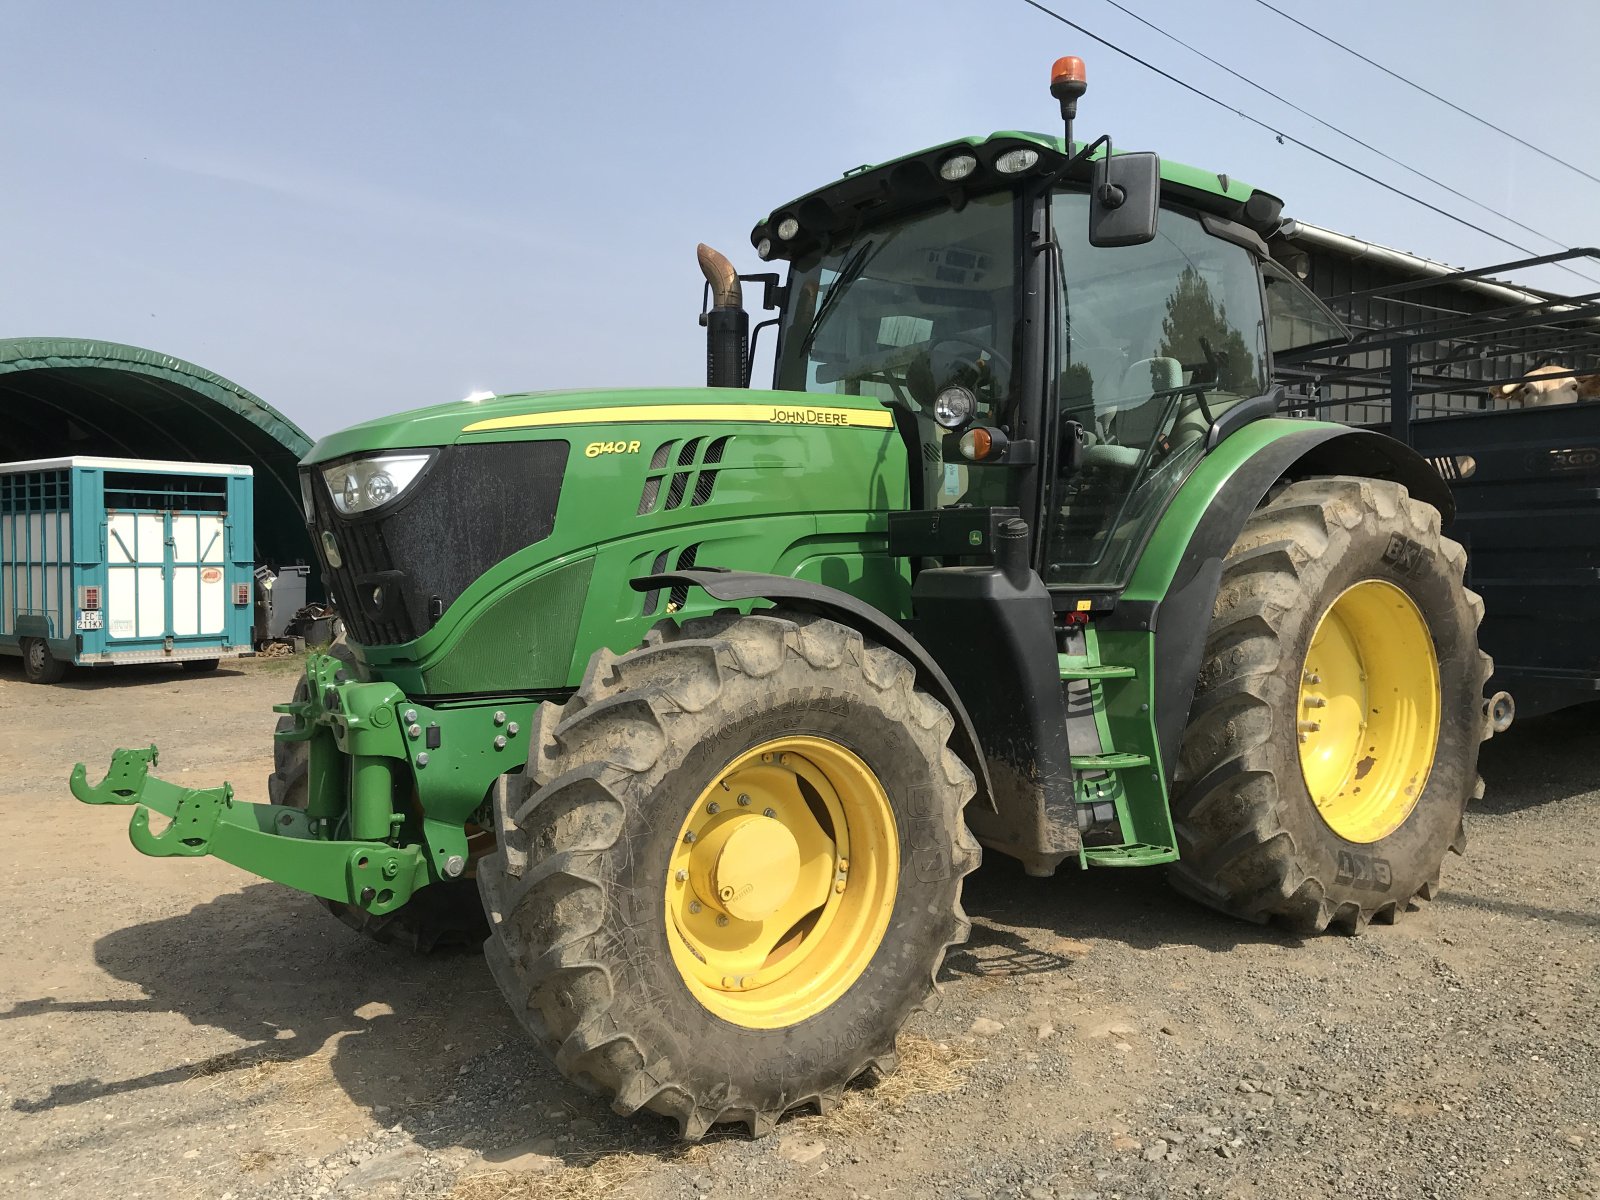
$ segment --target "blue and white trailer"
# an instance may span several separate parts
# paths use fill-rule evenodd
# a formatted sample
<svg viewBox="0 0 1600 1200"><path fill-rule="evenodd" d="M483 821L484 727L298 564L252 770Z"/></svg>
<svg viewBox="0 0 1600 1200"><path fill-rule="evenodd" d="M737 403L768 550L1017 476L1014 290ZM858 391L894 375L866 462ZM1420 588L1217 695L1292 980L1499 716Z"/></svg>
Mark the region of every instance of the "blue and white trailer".
<svg viewBox="0 0 1600 1200"><path fill-rule="evenodd" d="M0 653L22 656L26 677L35 682L57 682L68 667L176 661L189 671L213 670L222 658L252 654L253 578L252 472L250 466L98 457L74 457L0 464Z"/></svg>

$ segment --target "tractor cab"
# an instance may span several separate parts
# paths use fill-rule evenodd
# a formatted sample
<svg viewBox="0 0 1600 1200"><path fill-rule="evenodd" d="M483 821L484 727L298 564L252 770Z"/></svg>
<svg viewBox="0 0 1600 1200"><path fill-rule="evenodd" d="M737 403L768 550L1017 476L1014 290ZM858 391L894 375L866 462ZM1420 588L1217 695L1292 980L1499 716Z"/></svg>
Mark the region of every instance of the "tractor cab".
<svg viewBox="0 0 1600 1200"><path fill-rule="evenodd" d="M1237 406L1255 400L1223 429L1271 411L1266 317L1259 263L1266 250L1260 236L1279 211L1277 200L1240 183L1175 166L1161 173L1162 203L1153 236L1134 244L1096 245L1089 231L1095 208L1091 180L1074 178L1062 140L1004 132L952 143L855 174L778 210L751 234L758 254L789 262L788 283L773 297L780 305L773 386L783 391L876 396L919 447L912 507L1014 506L1038 529L1034 565L1051 587L1115 587L1125 582L1143 532L1202 453L1210 432Z"/></svg>

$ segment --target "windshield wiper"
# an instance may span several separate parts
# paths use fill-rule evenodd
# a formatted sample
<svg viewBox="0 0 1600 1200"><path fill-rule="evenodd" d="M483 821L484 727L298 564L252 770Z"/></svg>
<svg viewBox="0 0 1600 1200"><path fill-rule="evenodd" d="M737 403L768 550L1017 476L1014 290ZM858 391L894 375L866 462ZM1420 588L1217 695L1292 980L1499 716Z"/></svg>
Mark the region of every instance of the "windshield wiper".
<svg viewBox="0 0 1600 1200"><path fill-rule="evenodd" d="M842 265L820 306L809 325L800 345L800 354L807 354L838 299L860 275L871 260L875 242L869 238L853 251Z"/></svg>

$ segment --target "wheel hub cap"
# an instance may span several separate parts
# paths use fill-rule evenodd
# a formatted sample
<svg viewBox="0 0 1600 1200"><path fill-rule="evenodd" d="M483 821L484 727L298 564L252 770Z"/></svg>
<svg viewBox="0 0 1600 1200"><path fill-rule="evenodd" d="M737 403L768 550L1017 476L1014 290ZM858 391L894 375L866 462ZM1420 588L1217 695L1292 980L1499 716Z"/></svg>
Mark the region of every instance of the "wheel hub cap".
<svg viewBox="0 0 1600 1200"><path fill-rule="evenodd" d="M727 916L744 921L761 921L773 915L793 897L800 875L801 861L800 846L793 833L777 819L746 815L732 817L709 834L701 846L691 851L691 878L700 900L718 906Z"/></svg>

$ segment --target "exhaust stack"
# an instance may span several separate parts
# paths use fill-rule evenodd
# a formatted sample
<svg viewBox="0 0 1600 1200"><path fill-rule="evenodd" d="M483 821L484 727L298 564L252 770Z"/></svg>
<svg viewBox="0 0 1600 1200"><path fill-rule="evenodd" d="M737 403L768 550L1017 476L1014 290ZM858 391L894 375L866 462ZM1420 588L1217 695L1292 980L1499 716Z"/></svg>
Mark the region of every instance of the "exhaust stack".
<svg viewBox="0 0 1600 1200"><path fill-rule="evenodd" d="M700 317L707 330L707 385L713 387L746 387L748 379L749 318L742 305L742 287L736 270L726 256L702 243L697 246L697 260L711 290L712 308Z"/></svg>

